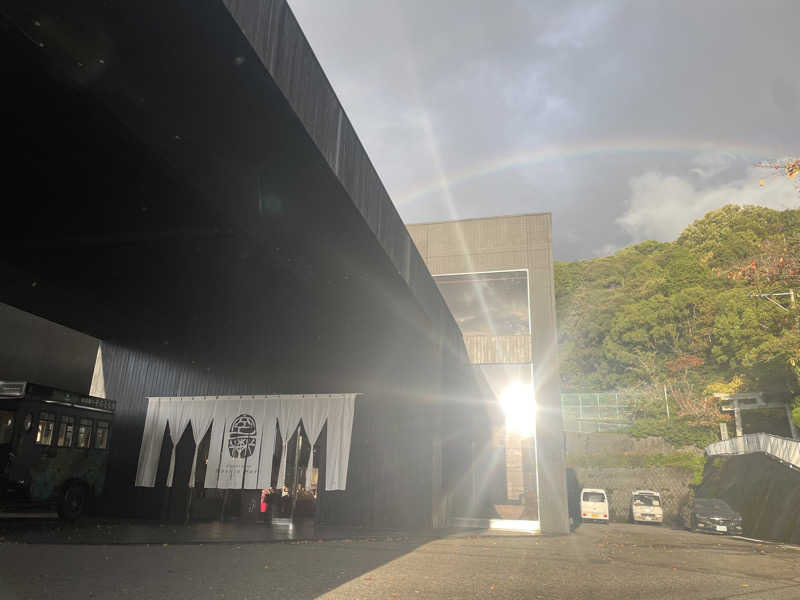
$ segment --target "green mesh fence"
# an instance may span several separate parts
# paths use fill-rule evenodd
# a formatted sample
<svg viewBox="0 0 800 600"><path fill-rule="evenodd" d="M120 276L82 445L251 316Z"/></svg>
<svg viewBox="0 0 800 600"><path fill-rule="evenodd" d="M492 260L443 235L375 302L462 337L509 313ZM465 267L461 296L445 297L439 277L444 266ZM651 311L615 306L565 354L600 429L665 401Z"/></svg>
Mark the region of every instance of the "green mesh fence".
<svg viewBox="0 0 800 600"><path fill-rule="evenodd" d="M561 402L563 422L563 427L565 431L590 433L608 431L622 431L632 423L633 408L636 404L636 399L631 395L613 392L599 392L597 393L565 393L561 395Z"/></svg>

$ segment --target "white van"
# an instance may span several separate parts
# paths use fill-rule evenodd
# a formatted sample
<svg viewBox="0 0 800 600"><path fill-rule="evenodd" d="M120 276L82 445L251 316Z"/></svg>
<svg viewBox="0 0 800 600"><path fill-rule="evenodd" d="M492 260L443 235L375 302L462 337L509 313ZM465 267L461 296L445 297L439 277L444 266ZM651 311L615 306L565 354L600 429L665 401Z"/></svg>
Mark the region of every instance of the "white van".
<svg viewBox="0 0 800 600"><path fill-rule="evenodd" d="M630 518L632 522L653 523L663 524L663 510L660 495L658 492L650 490L634 490L632 496L630 510Z"/></svg>
<svg viewBox="0 0 800 600"><path fill-rule="evenodd" d="M581 511L582 521L597 521L607 523L609 522L609 506L606 492L602 489L596 489L584 488L581 492Z"/></svg>

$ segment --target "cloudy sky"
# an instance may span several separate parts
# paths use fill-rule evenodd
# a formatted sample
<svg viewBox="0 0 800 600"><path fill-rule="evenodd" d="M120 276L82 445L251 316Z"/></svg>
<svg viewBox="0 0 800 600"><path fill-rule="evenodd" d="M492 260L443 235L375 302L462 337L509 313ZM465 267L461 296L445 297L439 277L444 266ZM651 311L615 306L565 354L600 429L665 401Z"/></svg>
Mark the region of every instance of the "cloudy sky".
<svg viewBox="0 0 800 600"><path fill-rule="evenodd" d="M408 222L544 211L553 212L555 257L563 260L603 255L642 239L672 240L693 219L727 203L756 204L779 208L800 206L800 197L790 181L752 167L756 161L800 155L800 4L797 0L723 0L570 2L563 0L288 0L401 215Z"/></svg>

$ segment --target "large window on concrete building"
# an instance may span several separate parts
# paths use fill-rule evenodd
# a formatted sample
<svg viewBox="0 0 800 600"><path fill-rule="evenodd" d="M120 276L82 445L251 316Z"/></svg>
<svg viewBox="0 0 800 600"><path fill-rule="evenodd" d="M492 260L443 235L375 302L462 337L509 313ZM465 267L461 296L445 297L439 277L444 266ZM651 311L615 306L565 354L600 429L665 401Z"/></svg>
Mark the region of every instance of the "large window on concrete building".
<svg viewBox="0 0 800 600"><path fill-rule="evenodd" d="M451 312L458 323L465 337L478 335L493 336L507 336L528 335L530 331L530 318L528 296L528 273L524 270L513 271L478 273L435 276L436 282Z"/></svg>
<svg viewBox="0 0 800 600"><path fill-rule="evenodd" d="M440 275L434 277L443 297L461 330L470 361L481 374L494 394L505 417L495 428L492 439L502 457L489 476L495 508L503 518L538 520L538 505L535 446L535 407L531 355L531 323L527 269L490 272Z"/></svg>

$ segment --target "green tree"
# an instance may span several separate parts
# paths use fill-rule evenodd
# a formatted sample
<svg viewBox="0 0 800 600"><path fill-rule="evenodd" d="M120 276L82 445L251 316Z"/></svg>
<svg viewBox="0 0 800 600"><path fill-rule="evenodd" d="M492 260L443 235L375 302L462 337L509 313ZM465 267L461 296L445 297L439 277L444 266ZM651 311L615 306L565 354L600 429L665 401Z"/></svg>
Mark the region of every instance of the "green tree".
<svg viewBox="0 0 800 600"><path fill-rule="evenodd" d="M800 335L797 330L800 316L753 297L751 293L783 290L800 279L786 257L798 253L796 264L800 266L800 210L777 211L762 207L727 206L709 213L688 226L675 242L663 243L648 241L625 248L611 256L555 265L556 291L562 388L568 391L638 390L646 397L652 397L652 408L641 411L658 419L654 412L663 401L663 385L697 399L697 414L703 414L704 390L736 383L737 389L773 391L800 397ZM674 366L687 356L697 357L691 369L676 370Z"/></svg>

